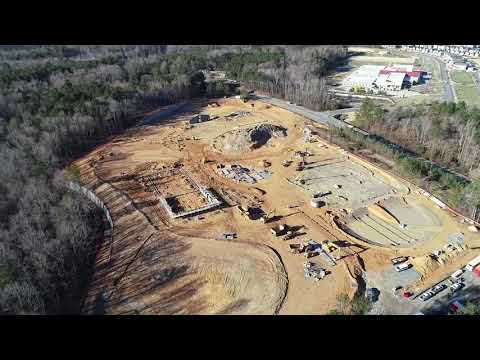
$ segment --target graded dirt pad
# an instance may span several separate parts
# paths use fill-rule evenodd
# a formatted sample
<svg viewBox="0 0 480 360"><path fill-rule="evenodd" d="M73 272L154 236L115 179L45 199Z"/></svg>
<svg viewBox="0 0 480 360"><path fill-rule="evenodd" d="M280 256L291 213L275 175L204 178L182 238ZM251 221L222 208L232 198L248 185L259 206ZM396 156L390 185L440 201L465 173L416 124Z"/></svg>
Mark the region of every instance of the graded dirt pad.
<svg viewBox="0 0 480 360"><path fill-rule="evenodd" d="M198 103L187 111L167 118L153 125L137 127L112 140L76 162L80 170L82 183L104 201L111 213L114 224L113 234L100 245L92 280L84 308L85 313L139 314L323 314L334 308L337 296L343 292L351 294L361 288L362 271L381 270L399 250L417 257L444 245L449 234L461 232L465 228L418 194L411 194L403 182L366 163L349 156L336 147L321 141L306 144L303 137L304 126L317 126L300 116L260 102L244 102L222 98L214 108ZM288 245L301 243L311 239L319 243L327 239L338 247L331 255L338 259L334 267L321 255L308 259L326 269L328 275L318 283L304 276L303 265L306 260L303 254L292 254ZM216 194L222 202L221 206L187 218L171 218L162 203L162 197L175 197L178 207L188 210L204 206L204 198L184 179L169 172L173 167L186 172L199 184ZM252 185L223 176L217 171L220 164L237 164L253 170L266 163L271 175ZM261 208L270 221L250 220L238 209L238 205ZM370 225L358 238L346 233L336 223L352 227L360 219ZM221 136L236 134L242 130L241 147L222 148ZM287 224L296 235L288 240L272 235L270 227ZM206 113L219 118L192 126L187 122L197 113ZM396 234L398 246L376 234L379 230ZM314 208L309 204L314 194L325 200L324 208ZM300 153L306 153L304 171L296 171ZM378 202L384 212L369 213L368 206ZM163 173L153 187L145 180ZM478 238L478 234L469 232L464 236L467 242ZM407 225L403 230L387 216ZM236 233L235 239L225 240L225 233ZM383 247L375 247L375 241L382 243ZM404 239L417 239L410 244ZM292 165L284 165L287 159Z"/></svg>
<svg viewBox="0 0 480 360"><path fill-rule="evenodd" d="M425 241L433 239L442 229L442 223L432 210L426 206L418 202L415 195L391 198L381 202L380 205L369 206L368 211L356 211L348 223L348 227L361 238L366 238L376 243L396 247L414 247Z"/></svg>
<svg viewBox="0 0 480 360"><path fill-rule="evenodd" d="M378 173L374 172L335 150L328 150L322 149L321 151L314 149L318 156L310 157L306 158L307 164L304 171L293 180L296 184L312 194L330 194L321 196L328 206L336 208L342 208L355 209L363 206L367 206L376 201L390 196L396 192L405 191L400 187L398 187L387 178Z"/></svg>

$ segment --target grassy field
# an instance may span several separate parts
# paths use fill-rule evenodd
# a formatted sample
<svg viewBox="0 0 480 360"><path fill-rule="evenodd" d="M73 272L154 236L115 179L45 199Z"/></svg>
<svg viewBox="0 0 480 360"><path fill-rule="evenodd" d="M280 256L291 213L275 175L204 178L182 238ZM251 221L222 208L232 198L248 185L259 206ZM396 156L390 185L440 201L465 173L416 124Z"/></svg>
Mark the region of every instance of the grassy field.
<svg viewBox="0 0 480 360"><path fill-rule="evenodd" d="M471 73L467 73L466 71L456 71L452 72L452 80L455 82L460 83L464 85L470 85L473 83L473 79Z"/></svg>
<svg viewBox="0 0 480 360"><path fill-rule="evenodd" d="M424 103L431 103L437 101L442 101L442 98L440 94L433 94L429 95L424 95L412 96L396 100L396 105L399 106L403 106L416 105Z"/></svg>
<svg viewBox="0 0 480 360"><path fill-rule="evenodd" d="M458 101L464 101L468 105L472 105L480 106L480 93L472 74L464 71L454 71L451 75L453 82Z"/></svg>

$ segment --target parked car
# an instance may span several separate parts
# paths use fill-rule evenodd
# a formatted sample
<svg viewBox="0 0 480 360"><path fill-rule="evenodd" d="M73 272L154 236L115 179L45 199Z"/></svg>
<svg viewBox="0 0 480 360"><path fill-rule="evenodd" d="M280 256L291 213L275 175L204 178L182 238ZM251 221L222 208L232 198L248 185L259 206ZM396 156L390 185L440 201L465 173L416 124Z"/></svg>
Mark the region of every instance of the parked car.
<svg viewBox="0 0 480 360"><path fill-rule="evenodd" d="M392 258L391 261L393 265L396 265L404 262L408 260L408 257L402 256L400 257Z"/></svg>
<svg viewBox="0 0 480 360"><path fill-rule="evenodd" d="M395 270L398 272L400 272L408 269L413 266L411 264L407 264L403 263L402 264L395 266Z"/></svg>
<svg viewBox="0 0 480 360"><path fill-rule="evenodd" d="M438 294L439 293L447 288L447 285L445 284L441 284L434 286L431 290L434 294Z"/></svg>
<svg viewBox="0 0 480 360"><path fill-rule="evenodd" d="M464 284L460 282L453 284L450 288L451 292L455 292L460 290L460 289L464 287Z"/></svg>
<svg viewBox="0 0 480 360"><path fill-rule="evenodd" d="M462 269L455 271L451 276L451 278L456 280L456 279L460 278L464 271L462 270L464 269Z"/></svg>
<svg viewBox="0 0 480 360"><path fill-rule="evenodd" d="M392 288L392 291L394 294L399 290L403 288L402 286L394 286L396 287Z"/></svg>
<svg viewBox="0 0 480 360"><path fill-rule="evenodd" d="M436 294L432 292L433 291L430 291L430 290L426 292L421 295L420 294L420 299L423 301L425 301L431 298Z"/></svg>

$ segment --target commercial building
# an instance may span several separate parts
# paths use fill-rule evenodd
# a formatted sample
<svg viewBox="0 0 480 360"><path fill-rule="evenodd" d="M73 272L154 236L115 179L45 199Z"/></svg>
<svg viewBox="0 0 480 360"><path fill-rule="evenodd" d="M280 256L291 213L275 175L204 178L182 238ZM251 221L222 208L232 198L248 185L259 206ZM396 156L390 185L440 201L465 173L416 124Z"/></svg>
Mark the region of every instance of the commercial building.
<svg viewBox="0 0 480 360"><path fill-rule="evenodd" d="M375 93L382 92L395 92L401 90L409 85L415 85L423 82L423 78L424 72L419 70L413 72L413 65L402 65L397 64L388 66L380 65L364 65L343 80L342 86L348 90L356 90L361 89L367 92L371 92Z"/></svg>

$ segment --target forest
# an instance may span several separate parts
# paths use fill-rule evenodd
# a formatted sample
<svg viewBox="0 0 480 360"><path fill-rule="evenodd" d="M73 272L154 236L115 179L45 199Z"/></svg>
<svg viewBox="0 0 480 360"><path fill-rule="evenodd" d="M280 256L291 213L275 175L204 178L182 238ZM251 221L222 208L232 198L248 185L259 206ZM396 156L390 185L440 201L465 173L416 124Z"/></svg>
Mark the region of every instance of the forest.
<svg viewBox="0 0 480 360"><path fill-rule="evenodd" d="M195 97L224 95L225 88L207 85L200 70L209 69L224 70L229 78L251 83L265 92L299 102L316 110L331 108L331 102L325 87L325 76L346 54L345 46L264 46L224 45L186 46L167 45L125 46L51 45L47 46L0 47L0 178L0 313L19 314L68 314L80 312L82 296L88 283L88 275L93 263L98 235L102 229L101 214L88 200L68 190L66 184L69 162L110 136L132 125L135 115L160 106Z"/></svg>

